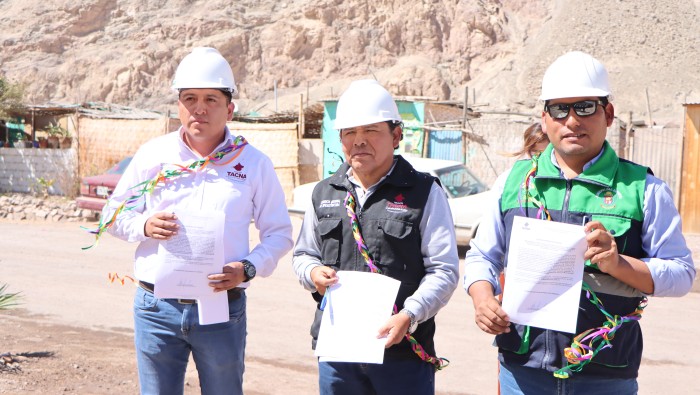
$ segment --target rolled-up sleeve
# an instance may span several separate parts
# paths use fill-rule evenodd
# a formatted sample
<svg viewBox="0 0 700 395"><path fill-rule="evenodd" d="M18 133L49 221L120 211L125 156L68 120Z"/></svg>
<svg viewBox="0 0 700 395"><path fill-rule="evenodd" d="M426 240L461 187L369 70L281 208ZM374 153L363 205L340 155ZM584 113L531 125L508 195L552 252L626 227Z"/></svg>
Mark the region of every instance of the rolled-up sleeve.
<svg viewBox="0 0 700 395"><path fill-rule="evenodd" d="M690 291L696 276L696 271L692 257L692 253L687 246L682 230L680 216L675 206L671 192L668 186L656 177L647 174L647 179L644 200L644 209L643 232L642 236L643 248L649 257L641 259L648 265L654 284L654 296L666 296L675 297L682 296Z"/></svg>

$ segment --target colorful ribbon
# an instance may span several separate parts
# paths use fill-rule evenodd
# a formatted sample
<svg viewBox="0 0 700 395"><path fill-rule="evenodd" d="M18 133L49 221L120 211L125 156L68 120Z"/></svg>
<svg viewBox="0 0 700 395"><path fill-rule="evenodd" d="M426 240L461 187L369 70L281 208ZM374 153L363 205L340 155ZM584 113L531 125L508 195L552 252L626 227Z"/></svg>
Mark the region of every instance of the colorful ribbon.
<svg viewBox="0 0 700 395"><path fill-rule="evenodd" d="M356 206L355 199L349 191L344 202L346 208L347 214L350 218L350 221L353 234L357 244L358 250L365 260L372 273L377 273L381 274L381 270L376 266L364 241L359 227L359 223L355 211Z"/></svg>
<svg viewBox="0 0 700 395"><path fill-rule="evenodd" d="M375 264L361 234L358 220L355 211L356 205L355 200L352 194L348 192L344 202L346 207L347 214L350 219L352 231L359 251L365 261L371 272L381 274L381 271ZM449 365L449 360L429 355L418 342L410 333L406 333L404 336L409 342L413 351L417 354L420 359L433 365L437 371L441 370ZM395 304L394 309L394 314L397 314L397 308Z"/></svg>
<svg viewBox="0 0 700 395"><path fill-rule="evenodd" d="M602 302L585 282L582 287L586 292L587 298L605 315L607 319L600 327L589 329L574 337L571 346L563 350L569 364L568 365L554 372L554 376L561 379L569 378L573 372L580 372L598 353L604 349L613 347L611 343L616 333L622 325L628 322L639 321L642 317L642 313L648 302L647 298L643 297L636 309L631 314L624 316L612 315L605 310Z"/></svg>
<svg viewBox="0 0 700 395"><path fill-rule="evenodd" d="M539 200L530 192L532 183L535 177L538 168L537 161L540 155L541 154L537 154L532 157L532 167L526 175L522 186L519 191L518 198L521 213L525 216L524 204L526 205L528 201L533 203L538 209L536 217L543 220L551 220L551 216L546 208L544 203Z"/></svg>
<svg viewBox="0 0 700 395"><path fill-rule="evenodd" d="M232 143L213 154L185 165L175 164L171 166L163 166L156 176L150 180L145 181L129 188L129 190L136 189L136 192L123 201L106 221L101 217L97 228L93 229L82 228L95 235L95 241L91 246L81 248L84 250L90 249L97 244L102 234L115 223L116 219L122 212L131 210L137 207L137 202L143 198L146 194L151 193L158 187L166 184L167 182L186 174L194 173L205 169L209 164L222 166L231 162L243 152L242 148L248 143L243 136L237 136ZM222 161L224 157L232 151L239 151L226 161ZM106 204L108 206L111 201L110 198ZM171 169L164 170L162 169L169 167Z"/></svg>
<svg viewBox="0 0 700 395"><path fill-rule="evenodd" d="M126 280L130 280L131 282L135 284L136 280L130 276L127 275L123 276L119 276L117 272L113 273L108 273L108 279L110 283L114 283L116 281L121 283L121 285L125 285Z"/></svg>

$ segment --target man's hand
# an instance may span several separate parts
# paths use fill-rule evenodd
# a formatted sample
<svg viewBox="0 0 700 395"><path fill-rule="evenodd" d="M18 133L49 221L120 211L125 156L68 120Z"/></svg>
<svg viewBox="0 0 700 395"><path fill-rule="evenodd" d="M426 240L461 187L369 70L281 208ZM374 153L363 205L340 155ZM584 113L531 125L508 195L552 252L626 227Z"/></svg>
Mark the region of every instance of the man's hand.
<svg viewBox="0 0 700 395"><path fill-rule="evenodd" d="M245 279L244 267L242 263L238 261L235 261L224 266L222 272L218 274L209 274L208 279L214 281L209 283L209 286L213 287L215 292L220 292L235 288L242 283Z"/></svg>
<svg viewBox="0 0 700 395"><path fill-rule="evenodd" d="M174 222L177 218L174 213L162 212L156 213L147 220L144 226L144 234L148 237L159 240L167 240L176 235L179 228L178 224Z"/></svg>
<svg viewBox="0 0 700 395"><path fill-rule="evenodd" d="M311 270L310 276L318 292L322 295L324 295L327 288L334 284L338 283L338 279L335 270L329 267L325 266L318 266Z"/></svg>
<svg viewBox="0 0 700 395"><path fill-rule="evenodd" d="M596 264L601 271L609 274L615 271L620 264L620 257L618 253L616 242L613 235L598 221L593 221L585 224L586 239L588 247L584 255L584 259L589 259L591 263Z"/></svg>
<svg viewBox="0 0 700 395"><path fill-rule="evenodd" d="M510 323L509 318L505 311L502 309L500 304L493 294L493 288L489 282L485 281L477 281L470 286L468 291L473 301L475 312L475 321L478 327L483 331L490 334L496 335L510 332Z"/></svg>
<svg viewBox="0 0 700 395"><path fill-rule="evenodd" d="M401 342L405 335L408 333L408 329L410 325L410 317L406 314L402 313L398 313L391 316L384 325L379 328L379 332L377 338L387 337L387 340L385 344L385 349Z"/></svg>

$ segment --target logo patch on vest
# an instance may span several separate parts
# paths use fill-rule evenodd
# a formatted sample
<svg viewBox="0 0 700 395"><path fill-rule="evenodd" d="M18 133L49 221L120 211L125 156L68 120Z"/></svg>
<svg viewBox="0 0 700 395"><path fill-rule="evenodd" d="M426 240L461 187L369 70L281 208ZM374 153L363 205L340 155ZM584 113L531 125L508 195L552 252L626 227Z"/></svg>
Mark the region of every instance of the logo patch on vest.
<svg viewBox="0 0 700 395"><path fill-rule="evenodd" d="M400 193L394 197L394 201L392 202L387 202L387 205L386 210L390 212L405 212L408 210L408 206L404 203L404 196Z"/></svg>
<svg viewBox="0 0 700 395"><path fill-rule="evenodd" d="M243 182L247 179L247 175L243 171L244 167L240 162L231 168L235 171L227 171L227 173L228 177L238 182Z"/></svg>
<svg viewBox="0 0 700 395"><path fill-rule="evenodd" d="M339 199L335 199L331 200L325 199L327 200L322 200L319 206L319 208L326 208L339 207L340 205L340 201Z"/></svg>
<svg viewBox="0 0 700 395"><path fill-rule="evenodd" d="M616 202L621 196L618 191L611 188L605 188L598 191L596 195L601 201L600 207L607 209L612 209L616 207Z"/></svg>

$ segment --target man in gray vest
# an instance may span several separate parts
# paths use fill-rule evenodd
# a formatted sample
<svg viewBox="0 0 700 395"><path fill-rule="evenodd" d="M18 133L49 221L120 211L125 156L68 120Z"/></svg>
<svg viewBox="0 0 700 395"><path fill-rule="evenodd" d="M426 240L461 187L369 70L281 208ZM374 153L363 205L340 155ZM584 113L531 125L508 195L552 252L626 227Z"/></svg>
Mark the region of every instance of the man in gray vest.
<svg viewBox="0 0 700 395"><path fill-rule="evenodd" d="M434 316L447 302L458 284L458 257L453 224L445 193L433 177L416 171L405 159L393 153L402 137L401 121L396 104L390 94L374 80L354 81L339 99L334 127L339 130L345 161L334 175L320 182L313 191L311 206L307 209L293 258L294 269L301 283L319 304L326 289L338 281L336 270L377 272L402 281L395 304L396 312L378 330L379 336L386 336L386 347L383 364L371 364L340 362L319 362L319 385L321 394L434 394L434 372L442 366L442 360L435 357L433 337L435 332ZM311 330L314 346L318 336L322 312L319 305ZM419 353L413 350L409 338L421 345L423 351Z"/></svg>

